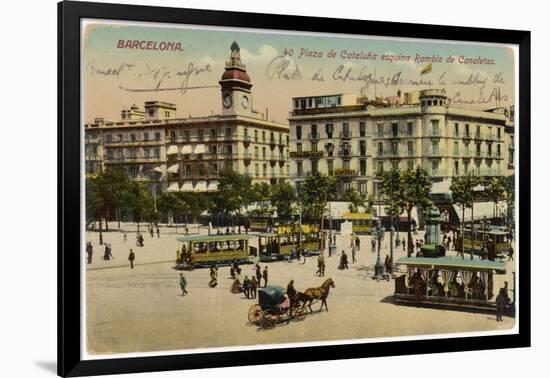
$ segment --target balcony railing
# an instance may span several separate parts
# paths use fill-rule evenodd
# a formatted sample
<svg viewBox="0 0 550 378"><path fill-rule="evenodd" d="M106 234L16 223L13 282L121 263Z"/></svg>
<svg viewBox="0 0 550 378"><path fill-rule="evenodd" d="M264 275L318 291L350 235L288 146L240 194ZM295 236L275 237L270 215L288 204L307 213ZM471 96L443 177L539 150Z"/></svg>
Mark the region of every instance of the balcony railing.
<svg viewBox="0 0 550 378"><path fill-rule="evenodd" d="M334 176L356 176L357 172L356 170L347 168L340 168L334 170Z"/></svg>
<svg viewBox="0 0 550 378"><path fill-rule="evenodd" d="M308 134L308 139L312 140L316 140L320 139L320 137L319 133L312 133Z"/></svg>
<svg viewBox="0 0 550 378"><path fill-rule="evenodd" d="M353 154L351 149L341 149L338 151L338 155L341 156L352 156L352 154Z"/></svg>
<svg viewBox="0 0 550 378"><path fill-rule="evenodd" d="M340 138L348 139L352 137L352 135L351 131L342 131L344 132L340 132L339 137L340 135Z"/></svg>
<svg viewBox="0 0 550 378"><path fill-rule="evenodd" d="M324 153L322 152L324 151L292 151L290 152L290 156L291 158L310 157L322 157Z"/></svg>

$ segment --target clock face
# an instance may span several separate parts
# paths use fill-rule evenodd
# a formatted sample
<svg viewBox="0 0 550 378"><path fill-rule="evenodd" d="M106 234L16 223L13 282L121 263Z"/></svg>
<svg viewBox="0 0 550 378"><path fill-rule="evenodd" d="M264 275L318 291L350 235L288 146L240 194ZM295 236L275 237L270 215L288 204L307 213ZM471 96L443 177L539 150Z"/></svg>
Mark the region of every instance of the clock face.
<svg viewBox="0 0 550 378"><path fill-rule="evenodd" d="M232 103L232 96L230 94L226 94L223 99L223 104L225 108L227 108L231 107Z"/></svg>
<svg viewBox="0 0 550 378"><path fill-rule="evenodd" d="M242 107L246 109L247 108L249 104L249 100L247 96L243 96L241 100Z"/></svg>

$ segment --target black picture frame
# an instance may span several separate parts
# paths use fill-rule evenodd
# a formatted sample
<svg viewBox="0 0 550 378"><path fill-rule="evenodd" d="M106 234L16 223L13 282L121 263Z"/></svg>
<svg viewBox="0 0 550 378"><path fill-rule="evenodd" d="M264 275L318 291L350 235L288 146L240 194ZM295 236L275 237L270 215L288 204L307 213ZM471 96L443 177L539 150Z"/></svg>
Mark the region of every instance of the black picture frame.
<svg viewBox="0 0 550 378"><path fill-rule="evenodd" d="M76 376L144 372L326 360L478 350L525 347L530 347L531 330L530 321L530 228L530 117L530 31L523 31L340 19L159 7L64 1L58 4L58 243L58 374L62 376ZM287 349L256 350L253 354L247 351L93 360L81 360L80 309L81 291L80 254L73 252L81 247L80 178L83 172L80 163L81 118L80 111L80 22L82 18L192 24L233 27L355 34L377 36L418 38L516 44L519 48L519 123L522 129L519 135L520 157L518 163L521 189L519 193L519 219L521 259L519 263L520 303L519 334L384 342L347 345L316 346Z"/></svg>

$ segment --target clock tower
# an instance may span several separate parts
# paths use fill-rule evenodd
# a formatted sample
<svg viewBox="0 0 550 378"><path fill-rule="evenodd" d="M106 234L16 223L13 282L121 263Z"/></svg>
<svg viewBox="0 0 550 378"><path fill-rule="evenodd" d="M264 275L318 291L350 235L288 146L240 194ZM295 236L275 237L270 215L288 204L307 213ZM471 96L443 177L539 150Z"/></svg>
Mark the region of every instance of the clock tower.
<svg viewBox="0 0 550 378"><path fill-rule="evenodd" d="M221 85L222 107L222 115L233 115L237 114L244 115L252 115L252 97L251 90L252 84L250 78L247 73L245 65L241 62L239 45L234 41L231 46L231 53L229 61L226 62L225 70L219 83Z"/></svg>

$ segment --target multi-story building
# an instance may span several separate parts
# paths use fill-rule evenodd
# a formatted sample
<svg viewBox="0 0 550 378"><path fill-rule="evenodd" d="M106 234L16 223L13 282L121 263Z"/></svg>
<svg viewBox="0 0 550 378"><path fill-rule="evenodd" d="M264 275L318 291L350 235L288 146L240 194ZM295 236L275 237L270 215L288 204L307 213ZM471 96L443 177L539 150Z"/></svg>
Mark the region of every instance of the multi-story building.
<svg viewBox="0 0 550 378"><path fill-rule="evenodd" d="M415 93L406 93L402 98L401 91L389 101L372 101L348 95L318 96L293 98L293 110L290 115L291 165L291 178L298 184L307 173L317 171L338 177L340 195L353 186L362 193L375 192L373 176L375 172L396 167L403 170L421 166L429 172L434 182L442 183L437 188L447 187L452 177L472 172L479 176L509 175L509 161L505 161L505 156L509 154L510 142L508 128L513 128L505 114L501 112L466 109L452 106L444 90L430 89Z"/></svg>
<svg viewBox="0 0 550 378"><path fill-rule="evenodd" d="M176 105L160 101L146 102L144 112L134 105L128 110L123 110L121 120L116 122L104 121L86 125L86 135L96 135L100 137L99 145L103 145L102 166L117 165L126 171L132 178L150 181L153 192L167 191L205 191L216 190L220 173L226 170L233 170L251 175L253 182L276 183L287 179L290 167L288 157L289 145L288 126L268 120L266 115L253 110L252 82L241 59L239 45L234 42L231 47L231 55L220 81L221 93L221 114L201 117L177 118Z"/></svg>

